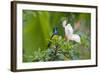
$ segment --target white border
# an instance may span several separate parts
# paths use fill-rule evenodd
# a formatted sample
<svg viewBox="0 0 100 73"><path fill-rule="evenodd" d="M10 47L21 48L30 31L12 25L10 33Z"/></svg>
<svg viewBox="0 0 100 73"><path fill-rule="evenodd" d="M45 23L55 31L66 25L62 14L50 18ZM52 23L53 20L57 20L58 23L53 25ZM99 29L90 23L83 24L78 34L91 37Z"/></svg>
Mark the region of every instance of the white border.
<svg viewBox="0 0 100 73"><path fill-rule="evenodd" d="M95 21L96 17L96 13L95 15L96 11L95 13L96 10L94 8L74 7L69 7L65 6L67 7L61 6L57 6L41 5L35 5L21 4L17 4L17 69L30 69L35 68L33 69L38 68L45 68L58 67L62 67L75 66L90 65L95 65L96 61L95 63L96 59L95 61L96 53L95 55L96 51L96 34L95 36L96 32L96 19ZM49 62L43 62L27 63L23 63L22 60L22 11L23 9L30 10L44 10L53 11L68 12L78 12L91 13L91 59L89 60L79 60L69 61L65 61Z"/></svg>

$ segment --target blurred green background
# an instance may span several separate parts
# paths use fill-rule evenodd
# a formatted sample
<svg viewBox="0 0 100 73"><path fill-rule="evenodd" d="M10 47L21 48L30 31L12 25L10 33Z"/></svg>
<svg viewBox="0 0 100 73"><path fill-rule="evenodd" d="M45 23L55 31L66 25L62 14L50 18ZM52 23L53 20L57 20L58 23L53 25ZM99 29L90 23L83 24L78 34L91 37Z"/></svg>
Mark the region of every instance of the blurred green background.
<svg viewBox="0 0 100 73"><path fill-rule="evenodd" d="M27 10L23 10L23 20L22 18L23 22L23 62L32 62L35 57L36 59L37 54L40 54L41 56L41 52L46 50L47 48L48 43L47 38L48 40L51 36L53 31L54 26L55 27L59 28L58 29L58 34L62 36L63 38L64 36L64 28L62 26L62 21L66 19L68 24L69 22L72 26L75 32L76 33L83 37L81 37L82 43L80 47L76 48L76 52L77 50L79 54L80 52L80 57L78 58L79 60L82 59L90 59L91 57L91 46L90 48L91 40L90 42L91 36L90 37L91 33L90 34L91 27L91 14L89 13L83 13L67 12L59 12L47 11L43 11ZM86 40L83 39L86 38Z"/></svg>

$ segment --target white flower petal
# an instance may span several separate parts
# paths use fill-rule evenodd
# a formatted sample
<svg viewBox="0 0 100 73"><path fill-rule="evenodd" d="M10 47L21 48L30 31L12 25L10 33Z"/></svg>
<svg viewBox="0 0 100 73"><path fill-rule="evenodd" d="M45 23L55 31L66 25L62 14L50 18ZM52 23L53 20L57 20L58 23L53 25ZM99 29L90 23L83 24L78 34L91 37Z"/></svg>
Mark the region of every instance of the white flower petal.
<svg viewBox="0 0 100 73"><path fill-rule="evenodd" d="M73 34L73 29L71 25L72 24L67 24L67 26L66 26L70 32L71 33Z"/></svg>
<svg viewBox="0 0 100 73"><path fill-rule="evenodd" d="M65 35L67 36L71 36L73 33L73 29L71 25L69 24L68 23L65 27Z"/></svg>
<svg viewBox="0 0 100 73"><path fill-rule="evenodd" d="M68 40L72 40L77 42L80 43L80 36L76 34L73 34L73 29L71 25L72 24L67 24L66 26L66 20L64 20L62 24L63 28L64 26L65 32L65 36L66 36Z"/></svg>
<svg viewBox="0 0 100 73"><path fill-rule="evenodd" d="M65 28L67 21L65 19L62 23L62 26Z"/></svg>
<svg viewBox="0 0 100 73"><path fill-rule="evenodd" d="M70 39L71 40L73 40L79 43L80 43L80 36L76 34L73 34Z"/></svg>

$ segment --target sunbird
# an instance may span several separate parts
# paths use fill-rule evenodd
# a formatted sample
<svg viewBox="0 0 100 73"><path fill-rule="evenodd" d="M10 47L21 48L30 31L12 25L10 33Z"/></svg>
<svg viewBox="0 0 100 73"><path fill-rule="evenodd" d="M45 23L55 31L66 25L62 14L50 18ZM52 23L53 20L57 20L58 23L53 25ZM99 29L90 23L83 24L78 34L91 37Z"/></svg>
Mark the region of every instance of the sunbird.
<svg viewBox="0 0 100 73"><path fill-rule="evenodd" d="M58 28L56 27L54 27L52 37L51 35L50 40L54 38L54 37L58 35ZM48 44L48 47L50 47L51 43L50 41Z"/></svg>

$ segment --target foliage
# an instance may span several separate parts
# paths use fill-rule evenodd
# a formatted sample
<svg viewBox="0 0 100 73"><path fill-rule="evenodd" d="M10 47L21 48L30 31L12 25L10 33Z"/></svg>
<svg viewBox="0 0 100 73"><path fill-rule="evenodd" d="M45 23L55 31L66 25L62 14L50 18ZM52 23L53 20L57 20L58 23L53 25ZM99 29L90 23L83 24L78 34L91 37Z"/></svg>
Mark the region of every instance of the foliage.
<svg viewBox="0 0 100 73"><path fill-rule="evenodd" d="M36 55L33 61L58 61L61 60L59 61L63 60L61 61L68 60L78 60L82 58L83 59L85 58L83 57L87 58L88 59L90 55L89 54L88 52L87 54L88 54L87 56L85 52L85 55L84 53L84 50L88 50L87 49L89 50L90 46L89 45L89 41L88 37L84 34L81 34L82 38L81 39L81 43L77 43L73 41L66 41L66 39L62 38L61 37L61 36L56 35L53 39L49 40L51 39L47 40L51 43L52 43L50 47L46 48L48 49L44 51L40 51L42 49L38 49L40 50L36 52L33 53ZM78 51L81 50L83 51L83 53L82 55L82 52ZM86 55L86 56L87 57L83 56Z"/></svg>

